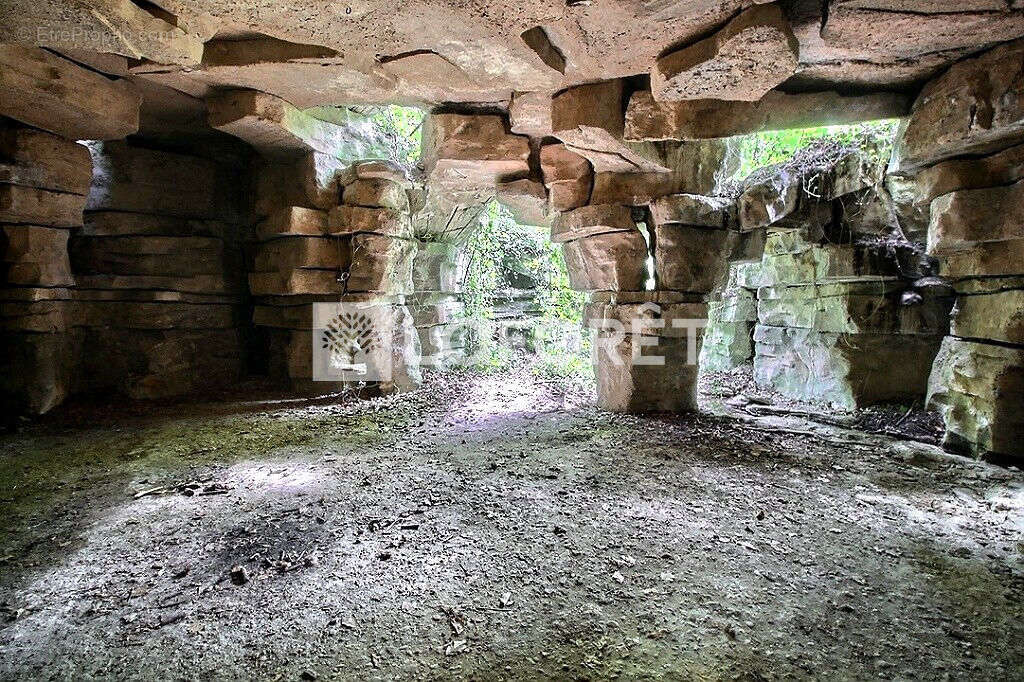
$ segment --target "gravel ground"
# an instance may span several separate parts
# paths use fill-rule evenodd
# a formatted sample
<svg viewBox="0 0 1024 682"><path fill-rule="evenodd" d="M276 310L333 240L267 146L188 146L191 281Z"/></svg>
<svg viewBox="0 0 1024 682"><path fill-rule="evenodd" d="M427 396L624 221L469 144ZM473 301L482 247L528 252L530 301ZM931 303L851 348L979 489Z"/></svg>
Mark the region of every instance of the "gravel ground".
<svg viewBox="0 0 1024 682"><path fill-rule="evenodd" d="M355 404L238 398L199 405L70 408L0 438L0 515L0 679L350 679L354 680L657 679L1023 679L1024 668L1024 477L1020 472L945 456L932 448L767 417L710 415L636 417L601 413L583 395L517 375L432 377L421 392Z"/></svg>

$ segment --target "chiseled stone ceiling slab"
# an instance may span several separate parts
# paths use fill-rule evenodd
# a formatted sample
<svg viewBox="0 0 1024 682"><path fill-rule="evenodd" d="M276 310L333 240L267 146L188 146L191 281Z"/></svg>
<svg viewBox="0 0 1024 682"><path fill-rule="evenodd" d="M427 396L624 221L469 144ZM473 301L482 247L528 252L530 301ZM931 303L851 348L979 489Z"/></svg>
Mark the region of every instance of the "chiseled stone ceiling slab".
<svg viewBox="0 0 1024 682"><path fill-rule="evenodd" d="M213 89L250 88L275 94L300 107L339 102L385 102L408 103L477 102L507 105L514 92L556 92L572 85L650 73L658 59L712 36L741 12L757 4L754 0L601 0L574 3L558 0L414 0L404 2L296 0L157 0L156 4L115 0L5 0L0 41L30 43L62 51L83 49L130 56L135 73L198 97ZM1024 12L1008 0L969 0L953 3L936 0L830 0L824 18L821 0L790 0L779 4L800 46L796 73L782 86L789 91L839 88L845 91L911 89L961 57L1024 34Z"/></svg>

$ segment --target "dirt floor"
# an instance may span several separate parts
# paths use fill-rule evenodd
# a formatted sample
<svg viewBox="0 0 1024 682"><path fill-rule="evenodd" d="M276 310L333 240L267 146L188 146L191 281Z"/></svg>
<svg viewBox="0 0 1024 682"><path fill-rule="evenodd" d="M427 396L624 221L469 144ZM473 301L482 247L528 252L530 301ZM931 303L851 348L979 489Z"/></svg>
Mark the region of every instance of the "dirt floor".
<svg viewBox="0 0 1024 682"><path fill-rule="evenodd" d="M740 412L726 390L710 393L703 415L634 417L601 413L585 397L521 375L431 378L424 390L400 397L358 403L233 400L174 407L74 407L0 437L0 619L0 679L350 679L355 680L690 679L1024 679L1024 476L1017 471L946 456L931 445L895 441L785 415Z"/></svg>

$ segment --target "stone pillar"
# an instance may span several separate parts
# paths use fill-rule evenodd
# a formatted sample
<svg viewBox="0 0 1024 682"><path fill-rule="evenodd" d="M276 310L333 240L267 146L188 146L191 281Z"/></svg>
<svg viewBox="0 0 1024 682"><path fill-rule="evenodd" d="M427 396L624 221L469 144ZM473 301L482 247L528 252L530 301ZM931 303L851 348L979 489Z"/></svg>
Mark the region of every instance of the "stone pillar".
<svg viewBox="0 0 1024 682"><path fill-rule="evenodd" d="M468 264L461 245L439 241L420 241L413 265L413 282L415 293L407 297L409 307L420 342L424 366L439 369L451 368L466 357L466 329L459 319L464 309L460 296L462 284Z"/></svg>
<svg viewBox="0 0 1024 682"><path fill-rule="evenodd" d="M926 85L897 144L887 183L896 195L901 222L916 230L927 224L928 253L938 259L941 275L950 281L957 295L950 329L934 362L929 383L928 404L942 413L946 425L945 446L971 456L1016 461L1024 460L1024 336L1024 131L1017 122L1024 116L1024 103L1017 94L1024 86L1024 78L1017 67L1024 52L1024 40L1016 40L960 62Z"/></svg>
<svg viewBox="0 0 1024 682"><path fill-rule="evenodd" d="M391 379L371 382L375 391L390 392L412 388L419 384L419 344L404 297L412 291L412 265L417 246L412 238L407 191L411 185L400 168L383 161L365 161L336 176L334 205L329 211L301 206L283 206L260 222L253 271L249 277L251 293L258 298L253 320L257 326L269 329L271 373L303 393L323 393L348 387L353 381L314 381L314 335L325 334L312 312L315 303L350 303L357 306L366 325L365 334L352 341L375 362L389 365Z"/></svg>
<svg viewBox="0 0 1024 682"><path fill-rule="evenodd" d="M0 317L5 351L0 376L0 391L11 409L40 415L57 405L74 389L75 369L74 305L73 296L74 281L69 260L67 244L71 230L81 226L93 166L87 148L53 134L4 120L0 125L0 246L5 270Z"/></svg>

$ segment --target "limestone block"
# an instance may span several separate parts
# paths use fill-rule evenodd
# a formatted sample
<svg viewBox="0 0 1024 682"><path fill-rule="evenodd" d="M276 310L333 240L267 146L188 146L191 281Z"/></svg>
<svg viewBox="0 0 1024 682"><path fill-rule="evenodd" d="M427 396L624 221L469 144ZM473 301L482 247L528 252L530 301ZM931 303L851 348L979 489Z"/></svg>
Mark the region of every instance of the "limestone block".
<svg viewBox="0 0 1024 682"><path fill-rule="evenodd" d="M709 302L709 318L722 322L757 322L757 307L758 303L754 291L738 287L724 289L720 294L718 299Z"/></svg>
<svg viewBox="0 0 1024 682"><path fill-rule="evenodd" d="M731 102L712 99L656 102L649 91L638 90L632 94L626 113L625 140L696 140L727 137L766 131L846 124L904 116L909 108L908 98L902 94L884 93L859 96L842 95L832 91L798 94L788 94L773 90L757 102Z"/></svg>
<svg viewBox="0 0 1024 682"><path fill-rule="evenodd" d="M624 82L618 79L572 87L553 96L551 115L552 130L557 137L561 131L577 129L580 125L603 129L616 138L622 138L624 122L623 112L624 96Z"/></svg>
<svg viewBox="0 0 1024 682"><path fill-rule="evenodd" d="M84 225L78 235L103 237L110 236L175 236L190 237L194 236L213 237L226 240L235 241L239 237L237 226L221 221L191 219L129 212L111 211L89 211L84 216Z"/></svg>
<svg viewBox="0 0 1024 682"><path fill-rule="evenodd" d="M754 355L754 346L752 338L754 324L747 321L732 322L717 320L712 313L705 331L699 362L701 370L707 372L727 372L749 363Z"/></svg>
<svg viewBox="0 0 1024 682"><path fill-rule="evenodd" d="M556 211L572 210L589 202L593 178L590 162L584 157L570 150L563 144L552 144L541 147L540 160L544 183L549 192L551 206Z"/></svg>
<svg viewBox="0 0 1024 682"><path fill-rule="evenodd" d="M672 141L649 141L625 142L626 146L635 153L669 170L671 176L667 186L671 189L665 193L686 193L700 195L715 195L718 191L722 179L732 176L738 168L738 154L729 151L730 141L712 139L686 142Z"/></svg>
<svg viewBox="0 0 1024 682"><path fill-rule="evenodd" d="M87 275L103 275L189 277L199 275L222 275L226 272L242 272L240 253L226 249L223 241L212 237L118 236L114 237L75 237L71 239L69 249L74 272Z"/></svg>
<svg viewBox="0 0 1024 682"><path fill-rule="evenodd" d="M893 200L905 232L924 235L930 221L930 205L934 199L954 191L1007 185L1024 179L1024 145L1018 145L999 153L977 159L953 159L923 169L913 176L892 175L886 176L886 186Z"/></svg>
<svg viewBox="0 0 1024 682"><path fill-rule="evenodd" d="M7 126L0 128L0 183L10 184L82 195L88 194L92 174L92 162L88 150L85 146L44 131L21 127Z"/></svg>
<svg viewBox="0 0 1024 682"><path fill-rule="evenodd" d="M550 222L547 209L548 203L548 196L544 184L534 179L522 179L499 183L497 187L497 201L510 210L517 224L541 226L546 225Z"/></svg>
<svg viewBox="0 0 1024 682"><path fill-rule="evenodd" d="M406 189L414 187L404 168L399 164L390 160L376 159L371 159L355 163L352 167L352 171L357 179L368 179L387 180L399 184Z"/></svg>
<svg viewBox="0 0 1024 682"><path fill-rule="evenodd" d="M277 272L257 272L249 274L249 284L251 293L256 296L282 295L281 296L323 294L336 295L342 293L344 286L339 278L340 272L331 270L294 269Z"/></svg>
<svg viewBox="0 0 1024 682"><path fill-rule="evenodd" d="M352 237L352 258L349 272L348 289L354 292L378 292L386 294L397 294L413 292L412 268L418 244L414 240L394 238L375 234L357 234Z"/></svg>
<svg viewBox="0 0 1024 682"><path fill-rule="evenodd" d="M1011 185L981 189L955 191L942 196L933 201L928 237L928 251L930 255L942 256L953 252L973 249L978 243L993 242L1006 242L1024 238L1024 180ZM979 272L976 274L1003 274L1005 273ZM1006 274L1016 274L1019 270Z"/></svg>
<svg viewBox="0 0 1024 682"><path fill-rule="evenodd" d="M583 322L584 327L607 333L618 331L623 333L670 338L697 338L704 326L708 317L708 305L702 302L684 302L655 304L651 302L639 303L613 303L591 302L584 307Z"/></svg>
<svg viewBox="0 0 1024 682"><path fill-rule="evenodd" d="M963 60L926 85L914 105L912 114L894 152L893 170L904 173L956 156L996 152L1024 140L1024 100L1021 96L1024 78L1017 66L1024 57L1024 39L997 47L976 57Z"/></svg>
<svg viewBox="0 0 1024 682"><path fill-rule="evenodd" d="M361 206L343 205L331 209L327 222L329 233L333 235L347 235L359 233L371 233L404 238L412 238L412 224L408 214L388 208L373 208Z"/></svg>
<svg viewBox="0 0 1024 682"><path fill-rule="evenodd" d="M882 54L905 58L963 49L975 49L981 45L1009 40L1024 34L1024 18L1019 13L1007 12L1007 4L996 0L972 0L968 2L937 2L933 0L830 0L825 22L818 30L827 45L844 53L863 54Z"/></svg>
<svg viewBox="0 0 1024 682"><path fill-rule="evenodd" d="M652 217L655 225L677 224L713 228L727 228L734 225L736 213L735 201L725 197L704 196L693 194L673 194L656 199L650 206Z"/></svg>
<svg viewBox="0 0 1024 682"><path fill-rule="evenodd" d="M286 271L298 268L317 269L340 271L348 267L351 261L351 253L348 241L344 238L295 236L272 240L258 245L255 252L254 267L256 272Z"/></svg>
<svg viewBox="0 0 1024 682"><path fill-rule="evenodd" d="M67 230L25 225L0 227L0 249L6 274L4 282L9 285L41 287L63 287L74 286L75 281L72 275L67 246L69 232Z"/></svg>
<svg viewBox="0 0 1024 682"><path fill-rule="evenodd" d="M5 75L0 88L0 114L71 140L109 140L123 138L138 131L141 96L133 84L125 80L108 78L43 49L12 44L1 44L0 49L0 66Z"/></svg>
<svg viewBox="0 0 1024 682"><path fill-rule="evenodd" d="M554 220L551 231L551 240L556 243L562 243L590 236L606 233L635 231L636 227L629 206L604 204L598 205L593 204L560 214Z"/></svg>
<svg viewBox="0 0 1024 682"><path fill-rule="evenodd" d="M778 4L754 5L741 13L710 37L659 58L651 72L651 90L655 100L697 100L704 99L757 101L792 75L797 69L799 45Z"/></svg>
<svg viewBox="0 0 1024 682"><path fill-rule="evenodd" d="M83 211L86 203L85 196L10 184L0 184L0 223L24 223L44 226L70 228L82 225Z"/></svg>
<svg viewBox="0 0 1024 682"><path fill-rule="evenodd" d="M687 338L669 338L628 334L616 335L599 333L594 341L594 366L597 382L598 406L609 411L639 413L657 411L675 412L696 410L696 388L701 337L698 333L696 343L691 344ZM644 364L651 359L658 364Z"/></svg>
<svg viewBox="0 0 1024 682"><path fill-rule="evenodd" d="M773 225L795 212L800 204L801 194L801 178L797 173L786 170L780 170L745 186L744 190L737 201L739 227L743 232Z"/></svg>
<svg viewBox="0 0 1024 682"><path fill-rule="evenodd" d="M672 223L655 226L654 253L654 265L658 287L671 290L702 293L711 291L723 282L728 272L728 258L735 233L728 230L694 227Z"/></svg>
<svg viewBox="0 0 1024 682"><path fill-rule="evenodd" d="M298 109L288 102L276 96L254 90L231 90L214 94L206 100L209 126L243 140L262 154L271 156L293 154L313 151L342 158L349 158L353 130L318 118Z"/></svg>
<svg viewBox="0 0 1024 682"><path fill-rule="evenodd" d="M6 350L0 357L0 403L11 413L44 414L63 402L73 389L76 366L75 359L77 354L73 336L61 333L50 334L22 333L0 330L0 342Z"/></svg>
<svg viewBox="0 0 1024 682"><path fill-rule="evenodd" d="M757 325L755 329L754 380L760 386L769 388L796 400L829 404L844 409L853 409L881 401L911 401L924 395L932 360L938 350L941 337L916 335L866 334L837 334L808 329L795 329Z"/></svg>
<svg viewBox="0 0 1024 682"><path fill-rule="evenodd" d="M75 279L80 289L108 290L146 290L217 295L242 295L246 290L244 284L245 274L239 270L235 272L203 275L129 275L107 274L76 274ZM164 267L157 265L153 267Z"/></svg>
<svg viewBox="0 0 1024 682"><path fill-rule="evenodd" d="M890 334L945 335L949 328L949 313L952 302L951 298L938 292L908 290L902 283L870 281L775 287L763 287L757 292L759 322L766 326L812 329L822 332L855 334L860 333ZM919 296L904 296L908 291Z"/></svg>
<svg viewBox="0 0 1024 682"><path fill-rule="evenodd" d="M950 333L954 336L964 338L996 341L1024 346L1024 289L1014 288L993 291L985 293L965 294L958 296L954 309Z"/></svg>
<svg viewBox="0 0 1024 682"><path fill-rule="evenodd" d="M430 114L423 123L421 163L427 175L442 183L452 183L458 186L494 186L500 181L526 176L529 172L528 161L530 152L528 138L507 134L504 119L495 115Z"/></svg>
<svg viewBox="0 0 1024 682"><path fill-rule="evenodd" d="M465 277L468 264L468 259L463 248L458 245L441 242L420 241L414 259L413 277L414 291L419 292L459 292Z"/></svg>
<svg viewBox="0 0 1024 682"><path fill-rule="evenodd" d="M255 173L256 184L254 212L260 219L288 206L298 206L328 210L341 202L340 178L351 180L352 170L347 163L331 156L315 152L309 152L293 158L258 158Z"/></svg>
<svg viewBox="0 0 1024 682"><path fill-rule="evenodd" d="M240 325L241 317L238 306L229 304L193 303L157 301L110 301L76 300L74 308L74 326L148 330L178 329L193 330L234 328Z"/></svg>
<svg viewBox="0 0 1024 682"><path fill-rule="evenodd" d="M87 210L124 211L190 218L225 220L231 222L241 222L240 185L235 171L207 159L196 156L154 150L119 142L88 143L93 161L93 179L86 206Z"/></svg>
<svg viewBox="0 0 1024 682"><path fill-rule="evenodd" d="M895 279L914 271L915 261L920 255L913 244L893 244L888 242L824 243L806 241L797 231L771 231L767 237L763 258L754 281L759 286L810 283L823 283L870 278L877 280Z"/></svg>
<svg viewBox="0 0 1024 682"><path fill-rule="evenodd" d="M257 225L257 233L260 239L266 240L281 236L309 235L320 236L328 234L328 214L324 211L296 206L287 206L275 211Z"/></svg>
<svg viewBox="0 0 1024 682"><path fill-rule="evenodd" d="M942 414L946 427L944 446L979 458L1010 457L1018 460L1024 456L1024 415L1020 408L1024 401L1024 349L946 337L935 360L928 387L928 406Z"/></svg>
<svg viewBox="0 0 1024 682"><path fill-rule="evenodd" d="M357 180L345 186L342 197L345 204L358 206L386 208L401 212L408 213L410 209L408 197L402 184L381 178L366 178Z"/></svg>
<svg viewBox="0 0 1024 682"><path fill-rule="evenodd" d="M1024 261L1024 239L1012 239L1007 241L976 242L967 249L948 252L939 257L941 275L954 279L965 278L979 275L998 276L1008 276L1018 274Z"/></svg>
<svg viewBox="0 0 1024 682"><path fill-rule="evenodd" d="M635 231L599 234L564 243L563 249L571 287L579 291L611 290L616 291L641 291L647 277L646 260L648 256L647 244L640 232Z"/></svg>
<svg viewBox="0 0 1024 682"><path fill-rule="evenodd" d="M77 312L74 303L70 298L71 294L69 289L58 289L56 290L41 290L44 295L52 295L59 291L59 298L30 298L23 300L9 300L6 295L10 290L4 291L4 298L0 298L0 325L4 331L43 333L50 334L67 332L74 326Z"/></svg>
<svg viewBox="0 0 1024 682"><path fill-rule="evenodd" d="M552 135L552 97L550 93L534 92L526 92L524 93L514 93L509 108L510 125L512 133L534 137L543 137Z"/></svg>
<svg viewBox="0 0 1024 682"><path fill-rule="evenodd" d="M590 202L600 204L619 203L634 206L644 205L656 198L668 194L673 190L671 176L666 173L633 173L599 172L594 175L593 187Z"/></svg>

